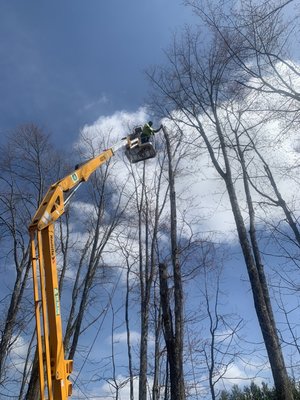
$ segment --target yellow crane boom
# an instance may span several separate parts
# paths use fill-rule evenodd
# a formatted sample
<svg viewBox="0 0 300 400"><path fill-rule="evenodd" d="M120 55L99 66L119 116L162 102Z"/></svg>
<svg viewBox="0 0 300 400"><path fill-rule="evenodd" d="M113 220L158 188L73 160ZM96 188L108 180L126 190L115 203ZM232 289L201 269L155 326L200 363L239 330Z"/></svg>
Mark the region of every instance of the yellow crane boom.
<svg viewBox="0 0 300 400"><path fill-rule="evenodd" d="M123 141L115 146L106 150L77 168L71 173L51 186L41 203L32 220L29 229L31 244L31 254L33 277L38 359L39 368L40 400L66 400L72 393L72 385L68 378L73 368L73 361L64 359L63 336L59 295L54 234L54 222L64 213L66 204L81 183L88 180L91 174L114 155L114 151L128 143L128 140Z"/></svg>

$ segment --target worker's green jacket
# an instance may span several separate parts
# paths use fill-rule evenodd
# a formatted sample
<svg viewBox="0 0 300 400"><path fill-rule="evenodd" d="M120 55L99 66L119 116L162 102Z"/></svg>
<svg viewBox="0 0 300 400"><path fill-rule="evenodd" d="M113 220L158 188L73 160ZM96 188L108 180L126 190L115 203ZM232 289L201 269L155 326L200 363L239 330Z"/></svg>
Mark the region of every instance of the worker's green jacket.
<svg viewBox="0 0 300 400"><path fill-rule="evenodd" d="M142 132L144 136L149 136L149 137L154 134L154 129L147 123L146 123L143 128Z"/></svg>

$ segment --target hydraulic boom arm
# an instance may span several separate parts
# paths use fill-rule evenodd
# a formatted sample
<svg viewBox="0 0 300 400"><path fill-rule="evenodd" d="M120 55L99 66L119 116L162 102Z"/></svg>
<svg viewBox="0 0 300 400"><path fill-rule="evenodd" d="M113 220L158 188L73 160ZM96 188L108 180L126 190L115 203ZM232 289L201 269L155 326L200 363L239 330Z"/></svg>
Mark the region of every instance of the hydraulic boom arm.
<svg viewBox="0 0 300 400"><path fill-rule="evenodd" d="M92 173L102 165L106 161L112 157L114 153L113 148L110 148L94 158L86 162L69 175L51 186L33 218L32 222L29 227L29 230L41 230L43 229L56 220L64 213L65 206L74 192L82 182L87 181Z"/></svg>
<svg viewBox="0 0 300 400"><path fill-rule="evenodd" d="M54 235L54 222L64 213L66 204L82 182L87 181L92 173L113 156L116 150L128 144L128 140L122 140L120 143L98 155L77 168L69 175L52 185L45 196L33 218L29 228L31 243L31 253L34 289L34 295L37 337L37 346L39 370L40 392L40 400L66 400L72 393L72 384L68 379L73 367L73 361L64 359L64 351L58 283Z"/></svg>

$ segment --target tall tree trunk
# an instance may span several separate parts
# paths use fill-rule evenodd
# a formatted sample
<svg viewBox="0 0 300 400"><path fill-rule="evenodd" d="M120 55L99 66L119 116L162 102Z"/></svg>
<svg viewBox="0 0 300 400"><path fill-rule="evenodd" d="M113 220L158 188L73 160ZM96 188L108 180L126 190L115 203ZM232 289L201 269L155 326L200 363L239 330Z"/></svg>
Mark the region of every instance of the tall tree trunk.
<svg viewBox="0 0 300 400"><path fill-rule="evenodd" d="M168 277L167 268L166 264L160 262L159 267L160 289L160 296L161 302L163 323L164 331L164 335L167 351L169 367L170 374L169 379L170 379L171 393L171 400L181 400L181 391L180 382L178 379L177 365L178 363L176 359L177 357L176 343L174 331L173 326L173 320L170 302L169 290L167 280L168 282Z"/></svg>
<svg viewBox="0 0 300 400"><path fill-rule="evenodd" d="M154 362L153 384L152 393L152 400L159 400L160 398L160 384L159 380L160 372L160 368L159 366L161 358L160 340L161 328L162 319L160 302L159 300L159 304L155 306L154 316L155 326L155 339Z"/></svg>
<svg viewBox="0 0 300 400"><path fill-rule="evenodd" d="M172 265L173 269L174 291L174 346L173 348L174 354L168 354L169 359L172 364L174 363L175 372L172 374L171 368L173 368L170 363L170 372L171 388L176 386L176 395L173 391L174 399L182 400L185 399L184 370L183 372L183 292L182 281L179 257L177 233L176 195L175 188L174 172L172 165L172 157L170 141L166 128L164 126L163 129L166 145L168 160L168 170L170 194L170 209L171 239Z"/></svg>
<svg viewBox="0 0 300 400"><path fill-rule="evenodd" d="M129 305L130 283L130 266L128 262L127 263L126 285L125 310L125 322L126 326L127 344L128 363L129 375L129 379L130 391L129 398L130 400L134 400L134 385L133 378L132 357L131 343L130 334L129 313Z"/></svg>
<svg viewBox="0 0 300 400"><path fill-rule="evenodd" d="M140 351L139 385L139 400L147 400L147 373L148 351L148 340L149 318L149 296L148 277L147 275L149 262L148 257L148 246L149 234L147 220L148 209L147 208L147 201L145 187L145 163L143 167L142 188L140 202L138 202L138 194L137 197L138 220L139 238L139 274L141 298L140 306L141 318L141 328ZM142 231L143 227L142 223L143 221L142 214L144 211L146 218L145 237L146 235L145 254L143 254L143 244ZM143 209L145 205L146 209Z"/></svg>
<svg viewBox="0 0 300 400"><path fill-rule="evenodd" d="M246 228L241 214L233 184L231 180L226 180L226 184L236 225L240 243L243 253L252 290L253 298L256 312L263 336L271 367L278 400L292 400L293 396L283 357L271 306L269 294L264 272L261 265L257 265L253 255L255 250L249 241Z"/></svg>
<svg viewBox="0 0 300 400"><path fill-rule="evenodd" d="M39 381L38 357L38 354L36 350L35 353L34 358L32 364L32 368L30 378L30 380L28 384L27 391L25 399L28 400L37 400L40 398Z"/></svg>
<svg viewBox="0 0 300 400"><path fill-rule="evenodd" d="M249 276L253 275L251 271L258 275L250 279L254 300L255 306L265 343L270 362L276 388L278 399L293 399L292 390L287 373L282 352L279 338L277 332L275 320L272 307L267 283L258 243L255 226L255 215L244 155L241 148L238 135L236 135L237 151L242 169L244 187L249 216L249 228L250 244L245 227L238 228L239 235L244 254L245 259L249 260L247 265ZM237 214L240 212L236 209L236 221L241 220L242 216ZM234 200L231 204L235 204ZM246 245L242 245L243 241Z"/></svg>
<svg viewBox="0 0 300 400"><path fill-rule="evenodd" d="M148 352L149 316L152 289L157 267L157 263L156 258L158 225L159 219L166 203L167 194L160 198L161 184L164 170L161 167L157 175L156 188L157 192L154 200L148 197L150 192L147 187L145 165L144 163L143 174L141 178L142 184L142 188L140 196L138 190L140 182L135 181L136 199L136 206L138 214L139 254L139 273L141 300L140 304L141 310L141 329L140 352L139 389L139 400L147 400L147 393L148 389L147 380Z"/></svg>

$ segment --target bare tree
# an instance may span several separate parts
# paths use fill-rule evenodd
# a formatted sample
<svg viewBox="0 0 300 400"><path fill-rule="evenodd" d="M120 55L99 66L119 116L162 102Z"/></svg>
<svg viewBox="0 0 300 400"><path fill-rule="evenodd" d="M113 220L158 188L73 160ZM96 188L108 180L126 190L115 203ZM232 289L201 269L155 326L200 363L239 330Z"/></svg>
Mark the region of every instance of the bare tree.
<svg viewBox="0 0 300 400"><path fill-rule="evenodd" d="M35 124L22 125L9 137L7 143L1 148L1 180L0 184L1 222L2 247L7 249L6 259L15 270L10 269L10 276L15 278L10 291L7 296L8 302L2 310L0 349L0 381L3 385L5 379L5 370L7 357L16 338L26 330L26 324L31 317L24 308L21 316L24 293L30 272L29 247L29 240L27 229L31 216L43 193L46 184L58 174L61 163L49 141L49 137Z"/></svg>
<svg viewBox="0 0 300 400"><path fill-rule="evenodd" d="M158 174L158 180L156 196L154 192L148 189L146 177L146 166L144 162L142 171L141 182L138 181L135 174L132 175L135 183L136 205L138 220L139 263L139 274L141 317L140 361L139 382L139 400L146 400L147 396L147 377L148 355L149 316L151 292L155 276L155 271L157 263L157 254L156 250L159 218L164 206L165 201L164 197L161 199L159 191L160 189L160 182L162 178L162 168Z"/></svg>
<svg viewBox="0 0 300 400"><path fill-rule="evenodd" d="M236 344L239 333L242 327L242 320L239 318L235 320L232 316L222 314L220 310L221 299L220 282L221 269L216 271L208 271L204 267L204 284L203 293L205 313L207 316L207 322L209 329L209 333L208 337L204 342L202 348L208 373L208 379L210 392L212 400L217 399L219 394L217 387L218 383L223 379L230 368L238 358L242 358L242 351Z"/></svg>
<svg viewBox="0 0 300 400"><path fill-rule="evenodd" d="M159 268L160 274L160 288L164 330L170 371L171 399L185 399L185 393L183 363L183 322L184 318L183 299L183 293L181 269L179 257L179 251L177 233L176 199L174 173L172 163L172 154L169 136L165 127L163 127L164 136L166 143L166 147L168 159L168 176L170 191L170 226L171 248L171 255L173 271L174 297L174 322L172 316L170 302L168 291L167 274L167 268L165 264L161 263Z"/></svg>
<svg viewBox="0 0 300 400"><path fill-rule="evenodd" d="M246 222L243 216L240 202L237 195L234 172L232 166L231 146L225 121L222 115L222 110L226 105L226 100L233 96L234 76L236 68L231 52L213 31L209 42L206 40L206 48L202 46L201 36L187 31L181 44L175 42L173 47L168 53L170 68L155 72L152 76L153 82L157 90L161 92L164 104L168 104L167 114L175 121L184 125L192 130L193 144L198 143L199 148L205 146L210 157L212 164L223 181L229 198L234 219L252 290L254 304L270 363L277 392L278 399L289 399L293 398L278 336L263 268L260 258L254 231L248 235ZM251 206L248 201L249 212L251 212Z"/></svg>

